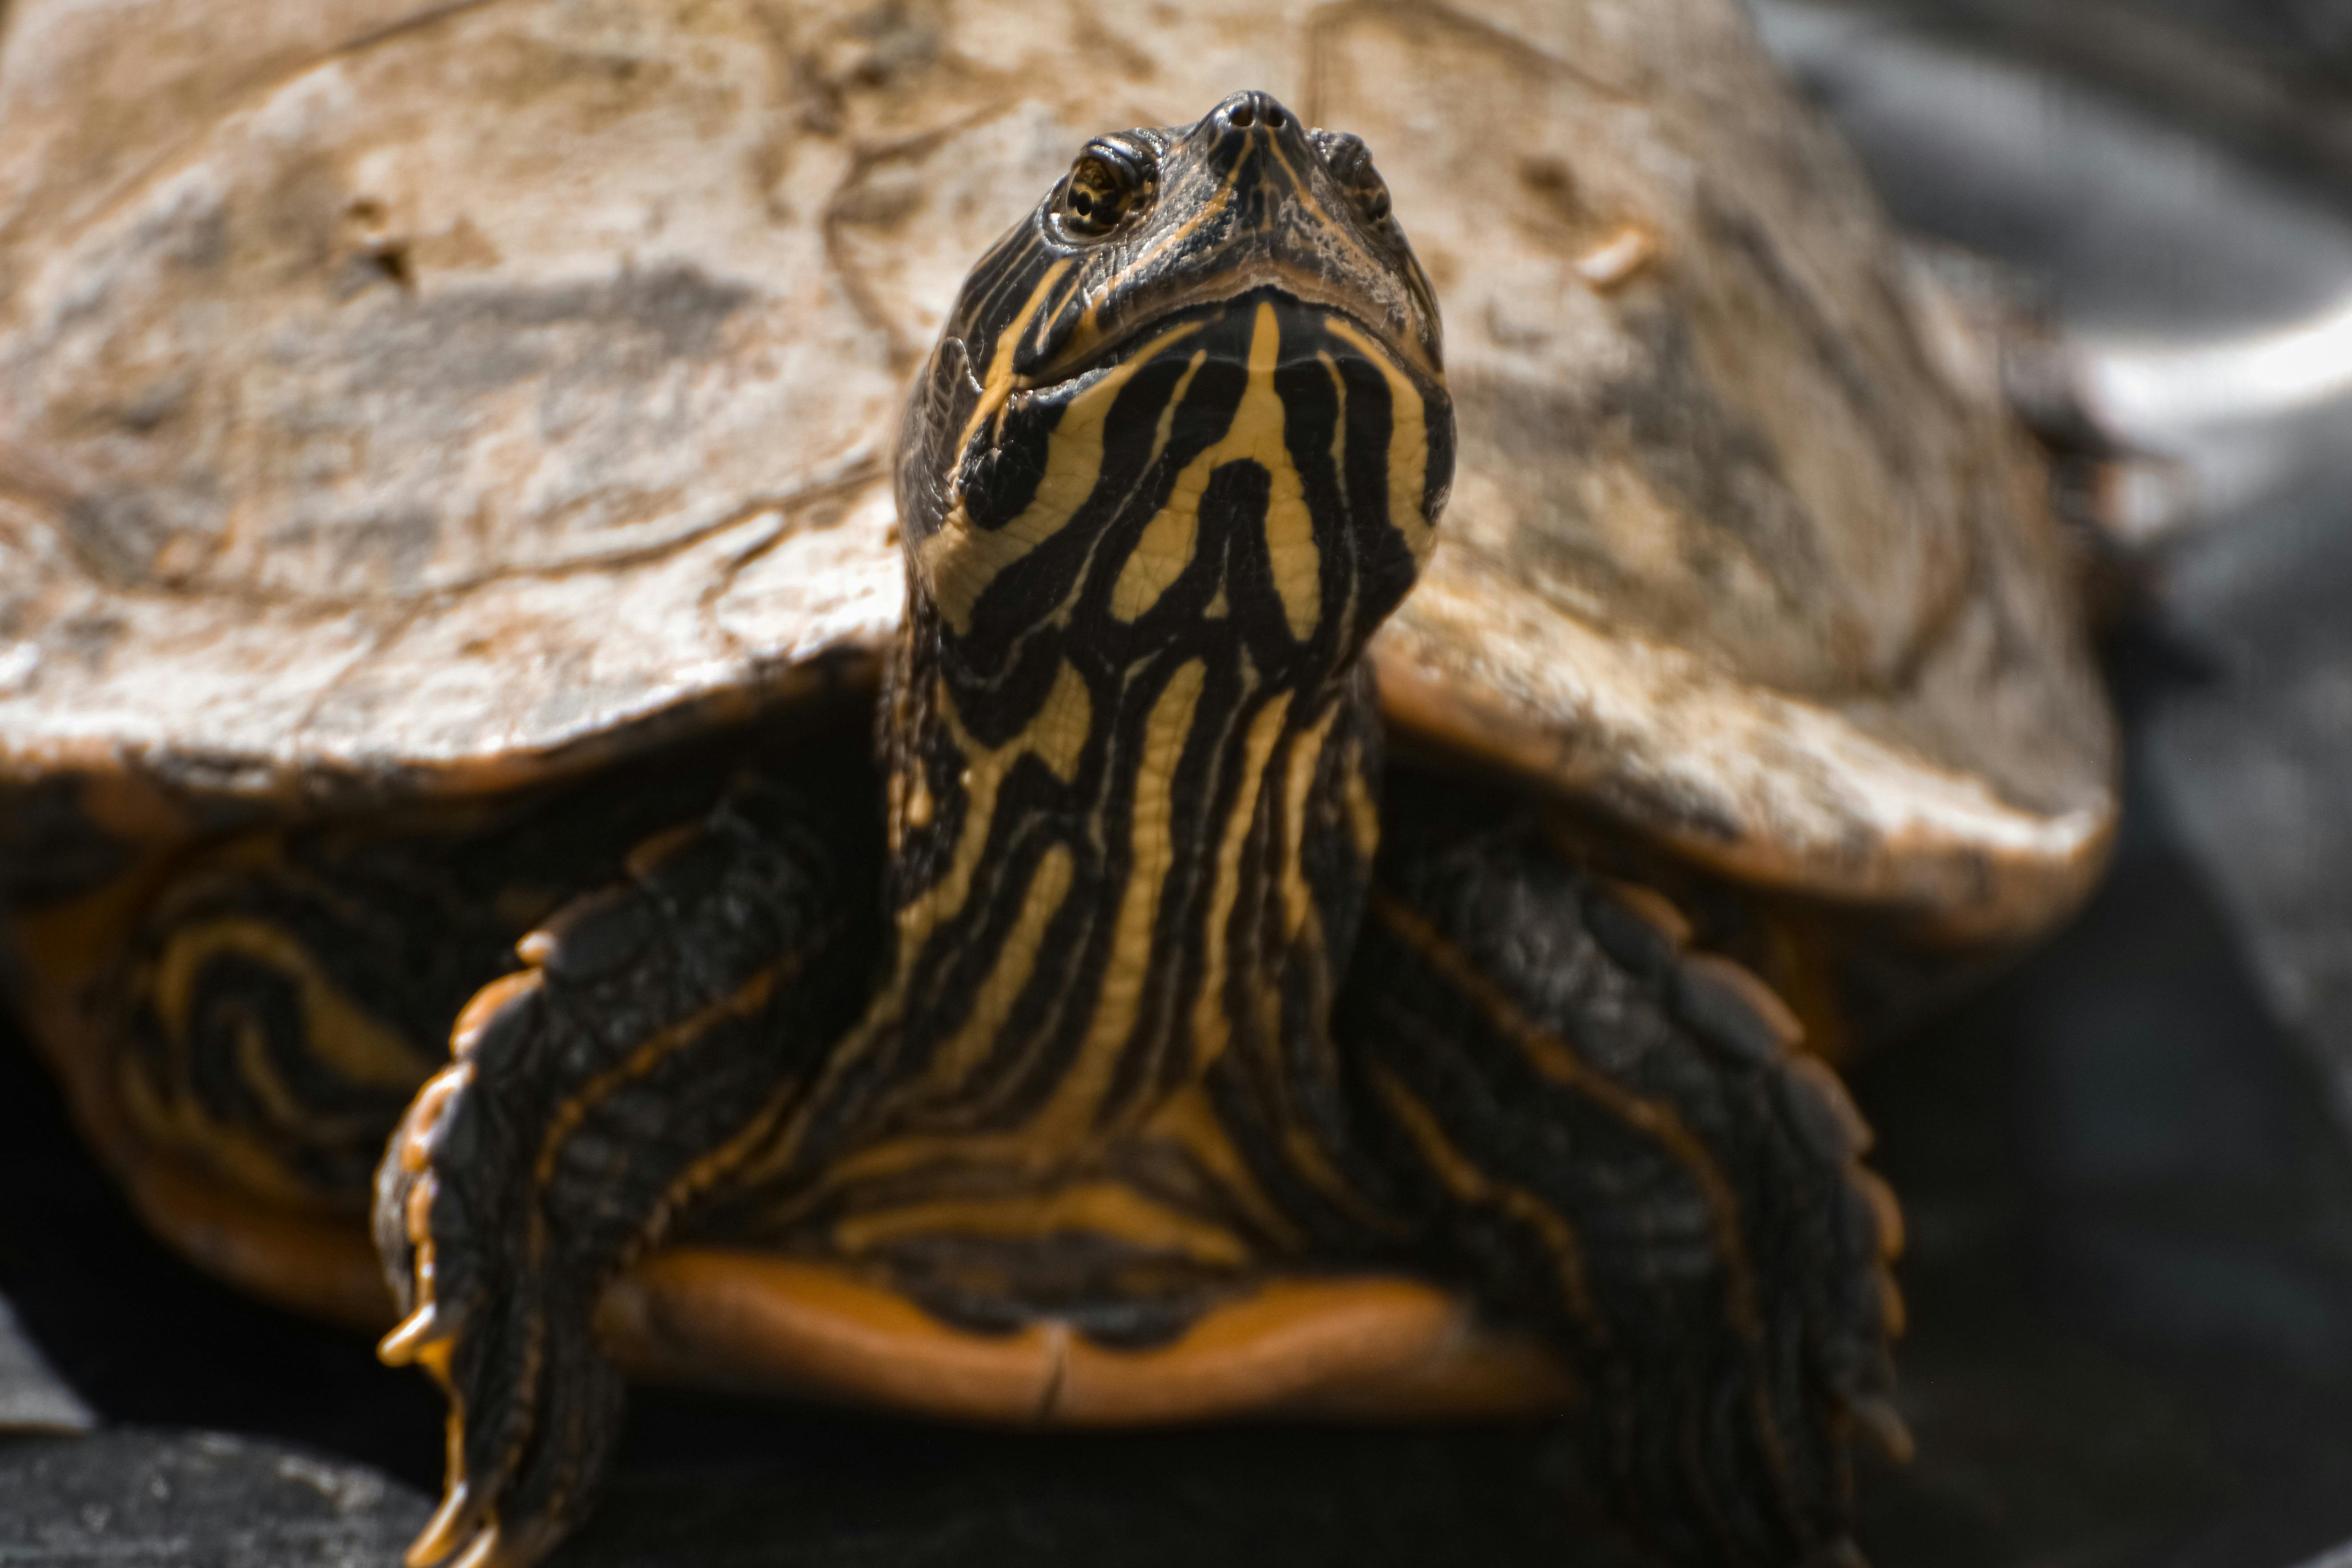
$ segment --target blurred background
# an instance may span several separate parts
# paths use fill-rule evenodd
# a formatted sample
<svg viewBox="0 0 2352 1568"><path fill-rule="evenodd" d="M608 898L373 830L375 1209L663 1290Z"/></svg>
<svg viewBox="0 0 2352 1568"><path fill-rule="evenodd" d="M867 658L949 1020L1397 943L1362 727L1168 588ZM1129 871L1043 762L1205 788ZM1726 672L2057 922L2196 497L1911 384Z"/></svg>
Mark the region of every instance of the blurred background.
<svg viewBox="0 0 2352 1568"><path fill-rule="evenodd" d="M1910 1221L1903 1402L1921 1458L1866 1477L1864 1548L1882 1565L2352 1565L2352 0L1750 0L1768 47L1848 136L1922 254L2000 334L2012 395L2061 459L2071 514L2104 605L2103 653L2127 729L2126 819L2115 874L2073 928L1921 1038L1864 1064L1855 1085ZM1555 1458L1515 1433L1349 1433L1270 1428L1104 1439L975 1435L667 1394L642 1401L610 1522L563 1563L1559 1563L1580 1550L1552 1502ZM194 1274L147 1239L68 1132L52 1088L12 1041L0 1058L0 1284L18 1329L0 1318L0 1396L105 1418L106 1436L0 1447L0 1562L92 1562L169 1527L188 1562L389 1562L429 1506L439 1413L418 1380L380 1377L367 1345L250 1304Z"/></svg>
<svg viewBox="0 0 2352 1568"><path fill-rule="evenodd" d="M2084 489L2126 578L2104 649L2127 730L2125 833L2114 878L2074 929L1914 1058L1891 1055L1864 1073L1863 1094L1887 1131L1919 1230L1910 1282L1923 1307L1907 1373L1927 1422L1965 1434L1910 1478L1881 1524L1885 1561L2261 1563L2351 1558L2352 1487L2352 6L2336 0L1887 0L1880 5L1753 0L1768 45L1852 139L1900 224L1990 266L1983 286L2025 321L2010 367L2015 396L2057 447L2083 454ZM1940 1087L1986 1117L1967 1132L1934 1111ZM1940 1138L1948 1164L1908 1167Z"/></svg>

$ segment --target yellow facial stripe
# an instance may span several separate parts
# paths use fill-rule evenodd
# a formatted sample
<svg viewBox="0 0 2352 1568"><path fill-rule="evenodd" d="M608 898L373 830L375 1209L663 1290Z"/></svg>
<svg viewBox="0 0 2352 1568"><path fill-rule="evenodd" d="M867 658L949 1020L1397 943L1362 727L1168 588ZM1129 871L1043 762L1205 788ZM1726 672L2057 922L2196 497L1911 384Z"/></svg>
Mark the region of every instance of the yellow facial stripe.
<svg viewBox="0 0 2352 1568"><path fill-rule="evenodd" d="M939 531L922 544L923 569L943 617L959 636L969 633L971 608L1002 571L1060 532L1094 492L1103 469L1105 426L1122 389L1158 353L1202 330L1201 322L1182 324L1153 338L1070 401L1049 440L1045 474L1033 498L1020 514L992 531L974 529L959 497Z"/></svg>
<svg viewBox="0 0 2352 1568"><path fill-rule="evenodd" d="M1391 393L1392 426L1388 452L1390 521L1403 536L1417 563L1425 563L1435 544L1434 531L1421 510L1426 486L1429 447L1426 406L1413 381L1396 366L1391 355L1341 316L1326 317L1327 330L1355 346L1381 373Z"/></svg>
<svg viewBox="0 0 2352 1568"><path fill-rule="evenodd" d="M1016 387L1013 365L1021 338L1047 305L1055 286L1075 264L1074 258L1064 258L1047 267L1013 320L998 334L981 395L954 448L959 452L968 447L973 436L1001 409Z"/></svg>
<svg viewBox="0 0 2352 1568"><path fill-rule="evenodd" d="M1362 752L1371 691L1352 663L1362 638L1408 584L1435 417L1383 345L1271 286L1209 305L1083 375L1045 389L1013 385L952 463L946 519L912 553L905 690L894 710L896 971L760 1169L797 1173L770 1221L867 1252L959 1234L1031 1239L1071 1225L1144 1246L1160 1206L1255 1245L1298 1229L1270 1195L1306 1184L1379 1228L1325 1115L1337 1058L1320 1026L1335 1000L1328 920L1355 915L1379 831ZM1067 294L1028 300L1023 342L1068 325ZM1253 1107L1250 1136L1220 1122L1237 1093ZM921 822L911 803L921 780L937 799ZM1360 352L1389 368L1381 382L1349 363ZM1380 452L1393 427L1408 450Z"/></svg>
<svg viewBox="0 0 2352 1568"><path fill-rule="evenodd" d="M1246 151L1225 173L1216 192L1202 199L1196 211L1143 249L1127 258L1124 268L1131 274L1145 271L1158 257L1184 244L1201 226L1220 216L1230 204L1232 192L1251 158ZM1094 352L1100 342L1099 299L1090 300L1064 353L1065 362L1081 359Z"/></svg>
<svg viewBox="0 0 2352 1568"><path fill-rule="evenodd" d="M1150 608L1191 563L1197 545L1198 510L1171 505L1154 514L1122 568L1112 591L1112 613L1121 620L1131 621ZM1196 353L1162 410L1155 434L1154 460L1166 450L1176 414L1206 355Z"/></svg>
<svg viewBox="0 0 2352 1568"><path fill-rule="evenodd" d="M1265 470L1271 481L1264 531L1276 584L1292 636L1302 641L1314 632L1320 615L1321 560L1300 476L1287 448L1286 410L1273 382L1281 346L1279 330L1273 305L1260 301L1253 324L1245 386L1225 435L1190 461L1175 481L1166 507L1150 522L1141 542L1123 566L1113 595L1113 613L1129 621L1150 609L1191 562L1197 536L1200 507L1213 473L1228 463L1252 459Z"/></svg>

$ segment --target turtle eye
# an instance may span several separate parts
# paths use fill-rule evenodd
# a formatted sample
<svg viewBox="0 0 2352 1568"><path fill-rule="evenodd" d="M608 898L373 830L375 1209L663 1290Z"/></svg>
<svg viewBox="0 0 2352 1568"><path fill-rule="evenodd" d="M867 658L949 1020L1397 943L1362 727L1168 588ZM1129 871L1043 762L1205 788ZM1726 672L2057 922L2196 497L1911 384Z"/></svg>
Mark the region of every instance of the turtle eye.
<svg viewBox="0 0 2352 1568"><path fill-rule="evenodd" d="M1139 205L1151 183L1148 169L1131 150L1114 142L1100 142L1090 144L1082 153L1063 184L1055 208L1060 226L1072 237L1093 239L1108 234Z"/></svg>
<svg viewBox="0 0 2352 1568"><path fill-rule="evenodd" d="M1351 133L1336 133L1317 129L1309 136L1330 173L1343 190L1360 220L1376 231L1384 231L1391 218L1391 200L1388 188L1373 165L1369 149L1360 138Z"/></svg>

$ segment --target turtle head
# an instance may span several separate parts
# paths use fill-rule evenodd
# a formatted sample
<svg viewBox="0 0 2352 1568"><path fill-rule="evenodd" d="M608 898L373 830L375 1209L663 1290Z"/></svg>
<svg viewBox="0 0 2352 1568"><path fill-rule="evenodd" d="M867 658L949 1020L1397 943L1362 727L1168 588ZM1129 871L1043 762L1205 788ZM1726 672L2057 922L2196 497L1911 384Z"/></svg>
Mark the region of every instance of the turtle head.
<svg viewBox="0 0 2352 1568"><path fill-rule="evenodd" d="M1307 128L1267 93L1236 92L1191 127L1138 129L1093 139L1031 214L979 260L911 398L898 444L898 493L911 582L939 609L947 637L984 667L1013 655L1041 625L1092 626L1105 657L1129 658L1219 622L1248 642L1259 674L1294 667L1305 684L1335 679L1409 587L1428 552L1451 476L1453 438L1435 300L1360 139Z"/></svg>
<svg viewBox="0 0 2352 1568"><path fill-rule="evenodd" d="M1053 290L1055 309L1024 323L1008 367L1014 374L1046 383L1084 366L1177 312L1266 289L1353 318L1419 374L1434 379L1442 359L1439 319L1430 287L1391 210L1389 195L1362 141L1354 135L1307 129L1270 94L1236 92L1191 127L1140 129L1096 138L1081 150L1069 172L976 273L975 283L989 275L990 262L1027 252L1030 268L1067 260L1066 288Z"/></svg>

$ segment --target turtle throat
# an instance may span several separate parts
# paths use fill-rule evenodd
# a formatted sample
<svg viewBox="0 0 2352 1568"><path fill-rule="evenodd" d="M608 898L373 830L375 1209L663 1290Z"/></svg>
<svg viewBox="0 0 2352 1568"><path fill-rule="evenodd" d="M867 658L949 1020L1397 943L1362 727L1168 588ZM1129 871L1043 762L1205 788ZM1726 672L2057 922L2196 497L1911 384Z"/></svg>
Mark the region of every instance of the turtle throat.
<svg viewBox="0 0 2352 1568"><path fill-rule="evenodd" d="M1028 1164L1066 1165L1138 1127L1231 1058L1275 1059L1301 1030L1319 1040L1375 839L1376 733L1362 645L1409 587L1427 550L1449 435L1444 405L1347 317L1264 289L1169 320L1118 358L1061 384L1012 394L965 444L942 525L908 543L910 602L885 715L898 957L883 1008L892 1016L871 1132L993 1138Z"/></svg>

